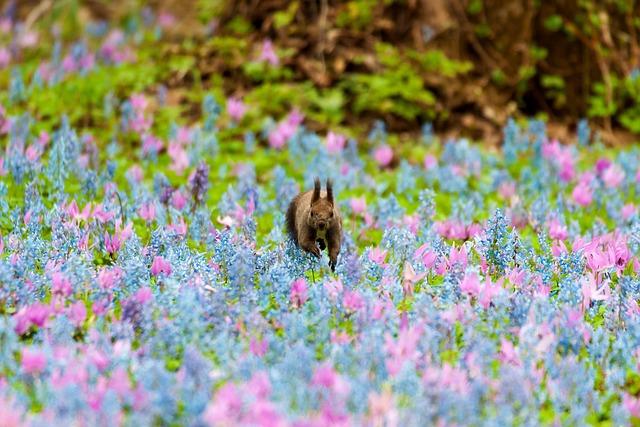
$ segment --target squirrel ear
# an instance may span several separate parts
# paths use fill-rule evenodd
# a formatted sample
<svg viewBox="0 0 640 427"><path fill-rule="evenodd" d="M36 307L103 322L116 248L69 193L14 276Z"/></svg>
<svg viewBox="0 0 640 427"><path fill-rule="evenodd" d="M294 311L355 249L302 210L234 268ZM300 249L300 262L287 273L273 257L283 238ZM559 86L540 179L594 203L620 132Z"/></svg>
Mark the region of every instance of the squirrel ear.
<svg viewBox="0 0 640 427"><path fill-rule="evenodd" d="M314 183L314 188L311 203L312 204L319 200L320 196L321 186L319 178L315 178Z"/></svg>
<svg viewBox="0 0 640 427"><path fill-rule="evenodd" d="M333 194L332 181L331 179L327 179L326 183L327 199L333 206L334 201L333 198Z"/></svg>

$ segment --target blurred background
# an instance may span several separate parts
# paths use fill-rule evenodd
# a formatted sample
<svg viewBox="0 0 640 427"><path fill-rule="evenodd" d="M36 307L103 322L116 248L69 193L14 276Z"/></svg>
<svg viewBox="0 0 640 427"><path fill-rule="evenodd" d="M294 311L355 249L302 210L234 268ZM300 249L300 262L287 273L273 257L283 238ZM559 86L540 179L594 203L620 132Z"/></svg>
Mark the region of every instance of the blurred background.
<svg viewBox="0 0 640 427"><path fill-rule="evenodd" d="M133 25L147 14L156 16L162 28L163 49L148 54L167 60L159 78L190 114L199 107L184 95L195 87L209 90L218 87L225 96L245 96L265 114L281 115L293 105L301 107L310 124L318 130L343 126L369 128L375 120L383 120L391 131L409 134L419 133L428 122L436 132L445 135L462 136L497 144L508 117L526 116L547 120L549 133L568 142L582 119L586 119L604 143L616 145L635 142L640 134L640 2L632 0L509 0L359 0L343 1L321 0L290 1L280 0L179 0L137 1L21 0L4 2L2 13L28 25L43 27L58 25L59 36L73 42L87 23L111 22ZM273 48L275 63L270 67L250 59L266 49Z"/></svg>

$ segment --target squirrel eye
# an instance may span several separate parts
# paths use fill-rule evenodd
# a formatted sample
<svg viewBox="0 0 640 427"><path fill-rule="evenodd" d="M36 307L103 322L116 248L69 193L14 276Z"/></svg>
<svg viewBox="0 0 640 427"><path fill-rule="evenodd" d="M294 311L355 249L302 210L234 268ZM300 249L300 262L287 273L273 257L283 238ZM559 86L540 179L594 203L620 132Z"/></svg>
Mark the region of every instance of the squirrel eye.
<svg viewBox="0 0 640 427"><path fill-rule="evenodd" d="M333 218L334 215L333 210L330 214L330 218Z"/></svg>

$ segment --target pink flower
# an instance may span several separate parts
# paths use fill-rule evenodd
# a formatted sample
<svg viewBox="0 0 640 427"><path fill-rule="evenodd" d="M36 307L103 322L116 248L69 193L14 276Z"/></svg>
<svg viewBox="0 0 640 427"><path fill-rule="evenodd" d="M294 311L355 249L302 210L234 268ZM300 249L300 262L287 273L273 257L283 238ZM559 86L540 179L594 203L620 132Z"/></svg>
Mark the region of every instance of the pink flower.
<svg viewBox="0 0 640 427"><path fill-rule="evenodd" d="M585 207L591 204L592 200L592 191L587 183L579 183L574 189L572 193L573 200L579 205Z"/></svg>
<svg viewBox="0 0 640 427"><path fill-rule="evenodd" d="M565 240L568 236L567 227L563 225L555 218L549 222L549 234L552 239Z"/></svg>
<svg viewBox="0 0 640 427"><path fill-rule="evenodd" d="M388 332L385 336L385 342L384 349L388 356L385 362L388 371L391 376L395 376L406 362L415 362L419 355L417 345L422 333L422 328L418 326L415 327L409 327L401 329L395 341Z"/></svg>
<svg viewBox="0 0 640 427"><path fill-rule="evenodd" d="M268 39L263 41L260 55L259 60L270 63L273 66L277 66L279 63L279 59L275 51L271 40Z"/></svg>
<svg viewBox="0 0 640 427"><path fill-rule="evenodd" d="M521 362L513 343L503 337L501 340L501 347L499 356L499 360L504 363L511 364L515 366L520 366Z"/></svg>
<svg viewBox="0 0 640 427"><path fill-rule="evenodd" d="M324 283L324 287L330 299L335 302L338 296L343 290L343 284L339 278L338 279L329 281Z"/></svg>
<svg viewBox="0 0 640 427"><path fill-rule="evenodd" d="M628 220L635 215L637 211L636 207L633 203L629 203L624 205L621 211L621 215L624 221Z"/></svg>
<svg viewBox="0 0 640 427"><path fill-rule="evenodd" d="M232 383L226 383L216 392L212 400L207 407L203 417L206 423L211 426L223 426L239 425L242 413L242 398L240 393L236 386Z"/></svg>
<svg viewBox="0 0 640 427"><path fill-rule="evenodd" d="M592 301L601 301L610 298L611 292L608 281L604 282L599 289L593 274L588 274L582 281L582 294L583 298L581 307L583 312L589 307Z"/></svg>
<svg viewBox="0 0 640 427"><path fill-rule="evenodd" d="M466 273L460 283L460 288L461 292L467 293L471 296L478 296L480 292L480 281L477 273L470 272L472 273Z"/></svg>
<svg viewBox="0 0 640 427"><path fill-rule="evenodd" d="M144 134L142 137L142 148L143 154L156 153L161 150L163 146L163 141L158 138L150 134Z"/></svg>
<svg viewBox="0 0 640 427"><path fill-rule="evenodd" d="M145 95L141 93L135 93L130 96L130 100L131 106L136 113L143 113L147 108L149 103Z"/></svg>
<svg viewBox="0 0 640 427"><path fill-rule="evenodd" d="M369 260L382 267L386 266L385 262L387 251L383 250L378 247L377 247L370 250L368 256Z"/></svg>
<svg viewBox="0 0 640 427"><path fill-rule="evenodd" d="M68 296L72 294L73 289L70 281L63 273L59 272L52 273L52 293L64 296Z"/></svg>
<svg viewBox="0 0 640 427"><path fill-rule="evenodd" d="M363 196L359 198L351 198L350 201L350 206L352 210L356 215L364 213L367 209L366 200Z"/></svg>
<svg viewBox="0 0 640 427"><path fill-rule="evenodd" d="M167 152L172 160L172 165L171 163L170 169L176 173L180 176L189 165L189 159L186 151L181 144L176 142L169 143L169 146Z"/></svg>
<svg viewBox="0 0 640 427"><path fill-rule="evenodd" d="M97 278L99 284L102 289L107 290L112 289L117 283L122 276L124 272L118 267L111 268L105 268L100 271Z"/></svg>
<svg viewBox="0 0 640 427"><path fill-rule="evenodd" d="M165 259L161 256L155 256L151 266L151 273L153 276L157 276L161 273L165 274L166 276L170 275L172 271L171 264Z"/></svg>
<svg viewBox="0 0 640 427"><path fill-rule="evenodd" d="M502 288L502 284L504 279L501 277L496 283L492 282L491 278L487 277L481 291L479 301L482 307L485 309L489 308L489 307L494 296L498 294Z"/></svg>
<svg viewBox="0 0 640 427"><path fill-rule="evenodd" d="M171 200L171 202L174 208L178 210L182 210L185 206L187 202L187 198L185 197L181 191L177 190L172 193Z"/></svg>
<svg viewBox="0 0 640 427"><path fill-rule="evenodd" d="M153 299L153 293L151 289L147 286L146 286L139 288L135 293L133 297L139 304L144 305L148 302ZM169 268L169 273L166 274L170 274L170 266Z"/></svg>
<svg viewBox="0 0 640 427"><path fill-rule="evenodd" d="M294 307L298 308L302 306L306 301L308 297L307 294L307 286L306 282L302 277L293 281L291 285L290 292L290 300Z"/></svg>
<svg viewBox="0 0 640 427"><path fill-rule="evenodd" d="M632 395L628 393L624 392L623 395L623 405L632 417L636 418L640 418L640 398Z"/></svg>
<svg viewBox="0 0 640 427"><path fill-rule="evenodd" d="M104 210L103 205L102 203L95 205L92 213L92 217L96 219L97 221L101 223L105 223L109 221L115 217L115 214L112 212L108 212Z"/></svg>
<svg viewBox="0 0 640 427"><path fill-rule="evenodd" d="M150 222L154 220L156 215L156 208L154 203L151 202L143 204L139 209L138 212L141 218L148 222Z"/></svg>
<svg viewBox="0 0 640 427"><path fill-rule="evenodd" d="M607 188L615 188L619 186L624 180L625 176L624 171L617 164L613 164L607 168L603 173L602 178Z"/></svg>
<svg viewBox="0 0 640 427"><path fill-rule="evenodd" d="M437 158L431 154L427 154L424 158L423 165L426 170L430 170L437 166Z"/></svg>
<svg viewBox="0 0 640 427"><path fill-rule="evenodd" d="M25 421L22 420L24 416L23 411L17 408L13 400L6 397L0 397L0 427L22 427L26 425Z"/></svg>
<svg viewBox="0 0 640 427"><path fill-rule="evenodd" d="M346 141L346 136L329 131L326 138L326 143L327 151L332 154L336 154L340 153L343 149L345 145Z"/></svg>
<svg viewBox="0 0 640 427"><path fill-rule="evenodd" d="M416 250L414 254L414 259L420 258L427 269L432 268L436 263L438 259L438 255L434 251L430 249L430 243L425 243Z"/></svg>
<svg viewBox="0 0 640 427"><path fill-rule="evenodd" d="M230 117L233 121L238 122L244 117L246 110L246 106L242 100L236 97L232 97L227 100L227 111Z"/></svg>
<svg viewBox="0 0 640 427"><path fill-rule="evenodd" d="M87 313L85 304L81 301L77 301L69 307L67 315L73 325L77 327L81 327L84 322L86 318Z"/></svg>
<svg viewBox="0 0 640 427"><path fill-rule="evenodd" d="M11 54L9 50L5 47L0 47L0 69L2 69L8 66L11 60Z"/></svg>
<svg viewBox="0 0 640 427"><path fill-rule="evenodd" d="M328 389L332 389L337 380L338 375L329 362L325 362L318 366L315 370L311 382L313 385L323 387Z"/></svg>
<svg viewBox="0 0 640 427"><path fill-rule="evenodd" d="M170 28L176 24L176 20L175 16L167 12L161 12L158 16L158 24L161 28L165 29L169 29Z"/></svg>
<svg viewBox="0 0 640 427"><path fill-rule="evenodd" d="M33 304L22 308L14 315L14 318L16 323L15 330L18 335L21 335L28 331L31 326L34 325L40 327L44 326L51 313L51 309L50 307L39 302Z"/></svg>
<svg viewBox="0 0 640 427"><path fill-rule="evenodd" d="M403 282L402 284L403 290L406 295L412 295L415 284L421 280L426 276L426 273L422 273L416 274L416 273L412 265L407 261L405 261L403 273Z"/></svg>
<svg viewBox="0 0 640 427"><path fill-rule="evenodd" d="M380 167L386 167L390 164L393 159L394 154L392 148L387 145L382 145L374 150L373 157Z"/></svg>
<svg viewBox="0 0 640 427"><path fill-rule="evenodd" d="M601 158L596 161L596 170L598 174L600 174L610 167L611 163L610 159L605 158Z"/></svg>
<svg viewBox="0 0 640 427"><path fill-rule="evenodd" d="M47 359L44 353L40 350L34 348L26 347L21 350L21 367L23 371L27 374L38 374L44 371L46 367L47 363Z"/></svg>
<svg viewBox="0 0 640 427"><path fill-rule="evenodd" d="M503 199L510 199L515 195L516 191L516 186L514 182L510 181L506 181L501 183L498 189L498 191L500 195Z"/></svg>
<svg viewBox="0 0 640 427"><path fill-rule="evenodd" d="M251 353L258 357L263 357L266 353L268 349L268 342L263 339L257 339L253 336L250 340L249 347Z"/></svg>
<svg viewBox="0 0 640 427"><path fill-rule="evenodd" d="M364 305L364 301L362 297L359 292L355 291L345 291L343 297L343 305L346 311L354 313L360 310Z"/></svg>
<svg viewBox="0 0 640 427"><path fill-rule="evenodd" d="M456 264L460 264L464 268L466 268L468 261L467 251L464 245L458 249L454 246L451 247L448 259L448 266L452 266Z"/></svg>

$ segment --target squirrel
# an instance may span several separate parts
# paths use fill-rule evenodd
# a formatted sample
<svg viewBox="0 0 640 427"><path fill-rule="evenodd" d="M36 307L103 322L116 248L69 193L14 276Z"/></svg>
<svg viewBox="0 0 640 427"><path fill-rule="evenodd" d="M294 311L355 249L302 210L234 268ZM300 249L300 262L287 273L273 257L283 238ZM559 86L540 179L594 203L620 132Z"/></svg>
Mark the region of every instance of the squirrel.
<svg viewBox="0 0 640 427"><path fill-rule="evenodd" d="M335 206L331 179L326 181L326 191L322 193L320 181L317 177L314 181L314 189L298 194L291 202L287 210L286 221L289 234L295 244L303 250L312 254L319 258L323 249L328 248L330 269L334 272L336 266L342 239L342 220L338 208Z"/></svg>

